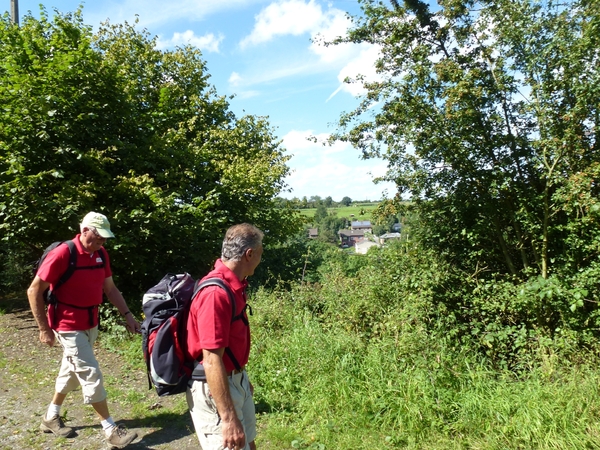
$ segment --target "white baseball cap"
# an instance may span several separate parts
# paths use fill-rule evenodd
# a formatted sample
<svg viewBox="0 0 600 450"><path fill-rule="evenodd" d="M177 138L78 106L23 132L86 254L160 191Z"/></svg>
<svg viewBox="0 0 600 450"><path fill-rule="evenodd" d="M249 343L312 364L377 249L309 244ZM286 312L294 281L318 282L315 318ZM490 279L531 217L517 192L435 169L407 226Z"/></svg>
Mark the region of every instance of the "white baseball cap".
<svg viewBox="0 0 600 450"><path fill-rule="evenodd" d="M91 227L95 228L99 235L104 238L113 238L115 237L110 228L110 224L106 216L102 214L94 212L89 212L83 219L80 227Z"/></svg>

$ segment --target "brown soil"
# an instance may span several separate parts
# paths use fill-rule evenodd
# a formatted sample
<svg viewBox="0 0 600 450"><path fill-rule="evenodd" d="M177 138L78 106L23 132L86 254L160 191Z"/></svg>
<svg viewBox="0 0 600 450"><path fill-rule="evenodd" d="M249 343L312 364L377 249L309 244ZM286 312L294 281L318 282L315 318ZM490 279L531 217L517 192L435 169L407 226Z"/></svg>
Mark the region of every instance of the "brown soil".
<svg viewBox="0 0 600 450"><path fill-rule="evenodd" d="M25 299L0 299L0 450L70 448L80 450L105 449L110 448L104 441L100 424L91 406L82 404L81 391L72 392L65 401L62 411L66 424L76 430L77 436L69 439L58 438L40 431L38 427L54 392L54 383L62 353L59 345L51 348L39 343L37 326ZM191 420L185 406L185 395L159 398L153 390L148 390L147 378L143 369L132 369L122 356L106 350L100 343L95 351L105 378L111 415L117 422L138 433L138 438L127 449L199 449Z"/></svg>

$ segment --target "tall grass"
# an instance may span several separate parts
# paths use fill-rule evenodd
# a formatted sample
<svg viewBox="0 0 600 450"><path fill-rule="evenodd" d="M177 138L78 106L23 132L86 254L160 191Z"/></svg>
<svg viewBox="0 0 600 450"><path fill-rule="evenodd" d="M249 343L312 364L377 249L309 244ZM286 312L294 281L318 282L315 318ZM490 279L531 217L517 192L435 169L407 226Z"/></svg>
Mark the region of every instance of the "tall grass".
<svg viewBox="0 0 600 450"><path fill-rule="evenodd" d="M489 361L464 346L455 346L447 336L436 335L422 326L423 310L416 297L393 304L385 299L385 289L368 290L368 282L331 277L323 286L298 286L290 292L258 292L253 300L255 314L252 319L254 347L249 370L255 386L262 428L258 443L263 448L365 449L409 448L438 449L531 449L563 449L600 448L600 408L599 375L595 369L598 359L590 354L589 363L573 367L557 358L546 358L544 363L517 375L507 371L492 370ZM357 319L362 317L365 322L358 325Z"/></svg>

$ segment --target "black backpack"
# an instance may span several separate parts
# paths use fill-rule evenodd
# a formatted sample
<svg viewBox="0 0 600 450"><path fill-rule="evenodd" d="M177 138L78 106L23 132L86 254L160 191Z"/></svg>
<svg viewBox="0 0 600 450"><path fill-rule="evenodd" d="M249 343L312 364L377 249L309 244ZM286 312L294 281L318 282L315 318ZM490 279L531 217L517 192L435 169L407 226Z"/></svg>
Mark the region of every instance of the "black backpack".
<svg viewBox="0 0 600 450"><path fill-rule="evenodd" d="M226 283L219 278L210 278L198 284L187 272L183 274L168 274L163 277L158 284L151 288L144 294L142 306L145 318L141 328L142 336L142 351L146 363L148 380L150 389L154 386L159 396L175 395L186 391L188 383L191 379L205 380L202 363L188 360L185 355L187 320L192 300L202 288L213 285L218 286L228 293L232 309L232 321L245 318L243 312L235 318L236 304L235 297ZM238 371L240 366L230 349L225 350Z"/></svg>
<svg viewBox="0 0 600 450"><path fill-rule="evenodd" d="M96 306L84 307L59 301L54 292L68 280L78 268L76 264L77 262L77 253L76 246L72 239L67 241L58 241L54 242L47 247L40 258L35 264L35 268L36 275L42 263L50 252L62 244L66 244L69 249L69 263L67 269L59 279L52 291L49 286L42 294L46 305L55 305L54 313L55 318L59 302L74 308L88 310L90 327L94 325L94 316L93 312ZM104 249L100 248L98 253L103 262L95 266L91 266L81 267L81 269L95 269L104 268L106 259Z"/></svg>
<svg viewBox="0 0 600 450"><path fill-rule="evenodd" d="M69 247L69 264L66 272L61 277L55 286L55 290L66 282L73 274L76 264L77 254L74 242L72 241L58 241L54 242L47 247L40 258L36 261L35 266L34 275L36 275L43 262L49 253L60 245L65 244ZM46 305L52 304L56 304L57 300L49 286L43 293L44 301Z"/></svg>

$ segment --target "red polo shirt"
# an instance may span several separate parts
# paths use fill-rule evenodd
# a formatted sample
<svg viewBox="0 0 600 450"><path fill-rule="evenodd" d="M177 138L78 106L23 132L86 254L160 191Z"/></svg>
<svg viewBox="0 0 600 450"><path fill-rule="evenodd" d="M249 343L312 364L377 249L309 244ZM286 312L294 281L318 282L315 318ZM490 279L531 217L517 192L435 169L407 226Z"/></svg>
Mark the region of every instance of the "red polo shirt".
<svg viewBox="0 0 600 450"><path fill-rule="evenodd" d="M236 320L232 323L232 309L228 294L221 288L217 286L208 286L198 293L192 302L187 323L187 347L190 359L201 360L202 356L202 349L214 350L229 347L240 365L244 366L248 361L250 350L250 330L243 320ZM221 260L217 260L214 270L201 280L217 277L225 281L230 287L236 299L236 317L243 312L247 323L247 316L245 310L247 298L246 293L247 281L240 281L234 273L223 264ZM222 356L226 371L234 370L235 366L226 353Z"/></svg>
<svg viewBox="0 0 600 450"><path fill-rule="evenodd" d="M90 254L85 251L80 241L80 233L72 240L75 244L77 253L76 269L70 278L54 292L59 301L58 305L50 305L48 309L48 320L51 328L60 331L68 331L87 330L98 324L98 311L97 307L93 309L93 325L90 321L90 312L86 309L81 309L68 306L75 305L81 307L98 306L102 301L104 280L112 275L108 254L104 249L105 263L104 268L96 268L103 263L98 251ZM66 271L69 263L69 249L67 245L60 245L48 254L38 270L37 274L42 281L49 282L52 289ZM83 267L95 267L91 269L80 269Z"/></svg>

